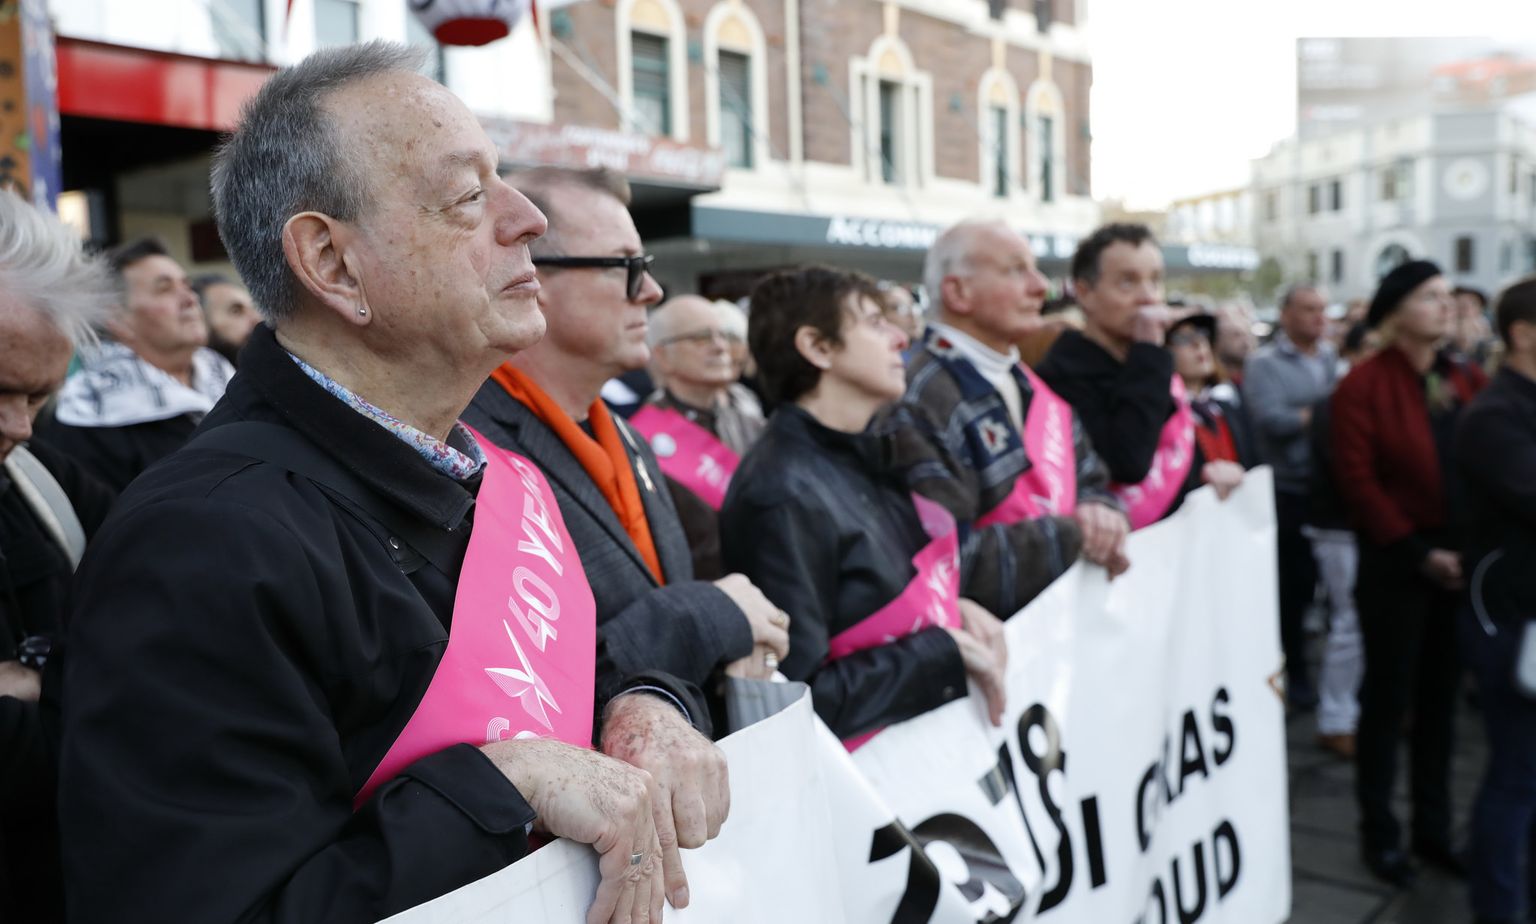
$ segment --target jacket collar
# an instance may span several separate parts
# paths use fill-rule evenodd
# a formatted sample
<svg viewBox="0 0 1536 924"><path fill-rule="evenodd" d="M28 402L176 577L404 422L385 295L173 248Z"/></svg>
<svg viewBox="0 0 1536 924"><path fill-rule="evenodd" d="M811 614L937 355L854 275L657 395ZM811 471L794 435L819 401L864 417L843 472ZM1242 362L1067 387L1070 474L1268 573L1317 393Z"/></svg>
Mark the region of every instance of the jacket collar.
<svg viewBox="0 0 1536 924"><path fill-rule="evenodd" d="M559 436L522 403L512 397L492 379L483 385L473 400L466 416L472 420L487 419L496 426L487 429L486 435L499 445L526 456L553 482L558 484L608 535L631 558L638 569L654 584L655 578L609 503ZM644 466L648 477L639 484L641 498L663 572L669 581L686 572L679 570L681 560L690 555L684 541L681 550L668 530L657 526L666 522L665 511L659 492L666 489L661 473L647 464L635 448L641 438L615 413L614 418L632 463ZM497 427L507 433L511 440L497 439Z"/></svg>
<svg viewBox="0 0 1536 924"><path fill-rule="evenodd" d="M931 326L926 332L922 346L923 353L939 364L955 381L960 391L962 399L968 402L995 395L996 389L950 339L945 333ZM1034 391L1027 377L1015 366L1012 371L1012 375L1020 390L1023 406L1027 410ZM914 372L917 362L921 361L921 355L914 363Z"/></svg>
<svg viewBox="0 0 1536 924"><path fill-rule="evenodd" d="M775 410L769 425L788 437L814 444L832 456L843 459L856 467L871 473L885 472L892 464L887 439L873 432L849 433L826 427L798 405L787 403Z"/></svg>
<svg viewBox="0 0 1536 924"><path fill-rule="evenodd" d="M415 450L326 391L299 368L266 325L257 326L241 355L242 363L230 390L236 393L245 386L255 391L287 424L315 443L368 485L397 503L401 508L442 529L452 529L462 524L472 507L479 478L461 484L435 470Z"/></svg>

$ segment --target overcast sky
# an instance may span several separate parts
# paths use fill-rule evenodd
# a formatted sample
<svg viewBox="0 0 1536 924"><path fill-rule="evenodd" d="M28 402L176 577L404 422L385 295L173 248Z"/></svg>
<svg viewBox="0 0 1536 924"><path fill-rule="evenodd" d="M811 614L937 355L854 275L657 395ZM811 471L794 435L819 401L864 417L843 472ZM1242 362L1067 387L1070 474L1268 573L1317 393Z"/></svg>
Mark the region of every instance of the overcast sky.
<svg viewBox="0 0 1536 924"><path fill-rule="evenodd" d="M1250 160L1265 154L1274 142L1289 135L1295 127L1295 39L1306 36L1517 36L1536 39L1536 0L1126 0L1088 0L1095 80L1090 115L1093 134L1093 187L1096 198L1124 198L1135 207L1162 207L1174 198L1246 185Z"/></svg>

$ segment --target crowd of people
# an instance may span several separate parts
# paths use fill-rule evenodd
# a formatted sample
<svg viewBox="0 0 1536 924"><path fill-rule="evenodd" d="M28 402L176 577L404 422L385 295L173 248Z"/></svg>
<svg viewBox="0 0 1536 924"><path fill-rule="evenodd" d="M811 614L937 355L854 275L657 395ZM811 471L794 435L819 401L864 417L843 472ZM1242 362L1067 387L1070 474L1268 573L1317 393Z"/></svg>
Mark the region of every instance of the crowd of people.
<svg viewBox="0 0 1536 924"><path fill-rule="evenodd" d="M717 739L735 728L727 681L784 677L809 684L816 713L853 750L881 729L975 692L994 724L1005 708L1003 623L1079 560L1113 578L1134 567L1126 540L1208 484L1224 499L1258 463L1274 467L1286 694L1295 710L1317 709L1319 744L1357 762L1364 860L1379 877L1406 886L1414 872L1390 805L1400 738L1412 745L1412 851L1428 862L1466 870L1451 836L1447 778L1462 645L1494 747L1472 830L1472 901L1482 921L1522 921L1536 790L1536 640L1525 654L1536 495L1536 281L1509 288L1495 307L1501 350L1433 264L1416 260L1390 272L1367 307L1330 331L1324 291L1304 283L1283 294L1276 336L1255 352L1241 319L1167 304L1160 247L1144 226L1108 224L1083 240L1069 267L1076 324L1042 321L1048 285L1027 242L1005 220L968 219L941 233L926 256L921 292L827 265L782 270L759 279L746 306L661 291L630 213L628 184L606 169L499 172L495 148L470 112L399 47L375 43L322 51L270 78L216 157L211 189L220 233L239 276L194 279L154 240L91 257L52 216L0 195L0 917L31 921L143 919L371 921L439 896L514 862L548 836L592 844L602 873L588 920L644 922L690 901L683 856L726 824L731 786ZM1305 621L1322 588L1328 624L1316 683L1308 668Z"/></svg>

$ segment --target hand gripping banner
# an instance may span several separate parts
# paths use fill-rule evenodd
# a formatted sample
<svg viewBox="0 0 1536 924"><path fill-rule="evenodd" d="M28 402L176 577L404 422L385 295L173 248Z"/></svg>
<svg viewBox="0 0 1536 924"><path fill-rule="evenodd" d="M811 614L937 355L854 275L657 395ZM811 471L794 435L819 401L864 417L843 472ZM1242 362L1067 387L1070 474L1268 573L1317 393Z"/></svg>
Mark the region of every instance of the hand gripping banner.
<svg viewBox="0 0 1536 924"><path fill-rule="evenodd" d="M1272 479L1261 468L1224 504L1207 488L1194 493L1175 516L1130 537L1131 571L1109 583L1101 569L1076 566L1009 622L1008 706L1003 729L988 726L974 696L891 727L850 756L815 719L807 699L721 742L731 766L732 810L719 838L684 855L694 903L682 913L667 908L666 921L958 924L999 921L1087 924L1279 924L1290 915L1290 873L1283 705L1269 682L1279 669ZM516 920L580 923L597 885L596 857L589 848L558 841L497 874L390 920L399 924Z"/></svg>

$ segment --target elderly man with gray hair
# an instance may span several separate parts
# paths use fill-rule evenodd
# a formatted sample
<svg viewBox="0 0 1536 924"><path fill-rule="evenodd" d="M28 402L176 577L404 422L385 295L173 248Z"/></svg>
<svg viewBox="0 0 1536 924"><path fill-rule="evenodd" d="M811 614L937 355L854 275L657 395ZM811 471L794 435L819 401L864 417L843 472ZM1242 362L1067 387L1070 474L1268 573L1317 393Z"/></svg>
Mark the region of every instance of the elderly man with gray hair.
<svg viewBox="0 0 1536 924"><path fill-rule="evenodd" d="M1129 522L1107 487L1108 475L1072 408L1021 362L1016 343L1038 328L1047 287L1027 241L1003 221L975 219L959 223L941 234L926 257L923 282L939 314L907 368L908 386L903 401L880 426L895 435L901 462L914 489L947 507L960 522L970 524L963 553L963 592L997 614L1010 615L1025 605L1081 556L1117 575L1129 566L1123 550Z"/></svg>
<svg viewBox="0 0 1536 924"><path fill-rule="evenodd" d="M718 512L739 460L762 433L765 423L760 413L745 409L732 399L739 373L732 350L735 319L746 320L734 306L686 294L665 302L649 314L647 333L653 375L660 387L628 421L649 442L666 480L693 556L695 579L712 580L725 576L720 554Z"/></svg>
<svg viewBox="0 0 1536 924"><path fill-rule="evenodd" d="M467 107L419 72L416 53L380 42L324 50L270 77L213 164L213 200L221 235L266 320L242 352L242 368L194 441L148 472L125 493L82 564L63 680L60 815L71 920L373 922L486 876L525 856L535 833L594 845L601 876L588 922L660 920L664 862L675 854L674 815L703 836L718 833L728 795L723 756L684 716L708 723L697 689L658 672L616 671L595 623L591 591L545 476L525 459L483 443L457 419L489 372L544 333L529 245L546 229L545 217L497 174L497 150ZM591 747L623 739L628 764Z"/></svg>
<svg viewBox="0 0 1536 924"><path fill-rule="evenodd" d="M59 921L63 913L51 766L40 719L41 669L63 630L72 575L86 542L104 519L113 499L112 492L80 469L67 456L43 444L29 444L34 423L49 397L60 388L76 345L93 342L93 325L104 315L112 299L111 280L103 262L83 256L79 241L63 223L6 192L0 192L0 919L36 922Z"/></svg>

